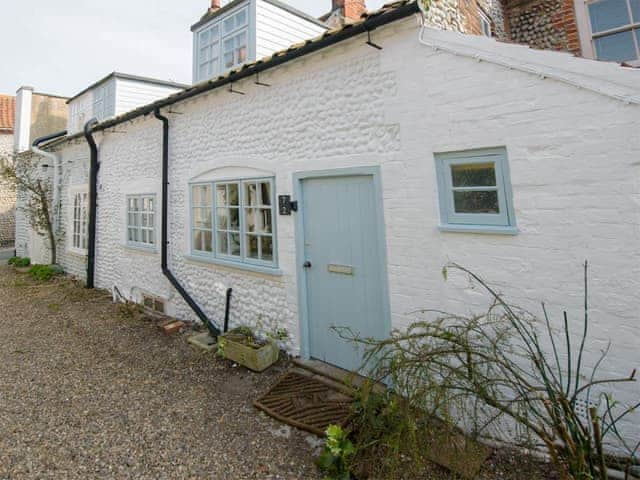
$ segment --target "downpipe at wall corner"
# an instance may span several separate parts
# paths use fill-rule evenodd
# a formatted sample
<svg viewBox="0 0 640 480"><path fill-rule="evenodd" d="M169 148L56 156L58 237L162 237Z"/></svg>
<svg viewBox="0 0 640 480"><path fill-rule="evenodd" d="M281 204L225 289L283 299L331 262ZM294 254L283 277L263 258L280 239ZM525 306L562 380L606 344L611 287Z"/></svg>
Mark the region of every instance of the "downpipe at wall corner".
<svg viewBox="0 0 640 480"><path fill-rule="evenodd" d="M161 263L162 271L164 275L198 317L206 326L212 337L217 338L220 334L220 330L216 327L181 284L168 267L168 217L169 155L169 122L168 118L162 115L159 108L154 109L154 117L161 121L163 126L162 135L162 214L161 237ZM227 310L229 309L227 300Z"/></svg>
<svg viewBox="0 0 640 480"><path fill-rule="evenodd" d="M98 123L97 118L93 118L84 125L84 135L90 149L89 196L88 243L87 257L86 288L93 289L95 285L94 281L95 269L96 235L97 213L97 183L99 166L98 157L98 149L93 134L93 129Z"/></svg>

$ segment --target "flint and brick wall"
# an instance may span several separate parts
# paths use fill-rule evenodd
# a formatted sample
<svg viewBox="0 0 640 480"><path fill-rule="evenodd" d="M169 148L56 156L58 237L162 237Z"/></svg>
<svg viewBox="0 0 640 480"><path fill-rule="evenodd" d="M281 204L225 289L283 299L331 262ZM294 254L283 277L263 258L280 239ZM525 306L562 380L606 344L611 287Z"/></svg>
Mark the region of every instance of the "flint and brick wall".
<svg viewBox="0 0 640 480"><path fill-rule="evenodd" d="M15 187L3 177L0 171L0 244L0 248L9 248L14 246L15 236L15 210L16 196ZM0 170L3 168L3 161L10 161L13 149L13 133L0 133Z"/></svg>

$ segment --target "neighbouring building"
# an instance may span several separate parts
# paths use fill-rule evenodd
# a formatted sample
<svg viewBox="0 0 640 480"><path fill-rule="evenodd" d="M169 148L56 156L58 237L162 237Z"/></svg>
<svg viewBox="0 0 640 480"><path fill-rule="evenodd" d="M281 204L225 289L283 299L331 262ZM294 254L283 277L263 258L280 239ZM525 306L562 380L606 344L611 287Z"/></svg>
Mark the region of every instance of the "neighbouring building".
<svg viewBox="0 0 640 480"><path fill-rule="evenodd" d="M347 368L357 368L361 354L335 336L330 326L344 326L368 336L383 337L417 318L410 313L424 308L461 313L485 309L487 300L462 277L442 278L442 266L452 260L484 276L515 304L540 315L540 302L545 301L554 328L561 329L564 310L576 330L582 327L582 261L590 260L591 343L583 361L593 366L610 339L613 345L606 372L624 376L637 366L640 259L639 170L640 144L640 70L499 41L490 37L429 28L439 14L464 31L470 17L437 1L425 17L415 2L399 1L257 61L243 63L188 88L91 126L98 158L95 260L95 287L116 291L136 302L151 299L170 316L196 321L198 316L166 277L162 267L163 251L167 248L167 267L205 316L221 326L227 289L232 287L231 325L268 325L289 331L288 352ZM88 270L89 148L79 130L41 146L60 159L60 265L82 279ZM635 414L622 425L626 438L640 438L640 418ZM613 393L622 402L637 401L637 388L620 386ZM207 21L214 22L243 3L237 0L208 14ZM247 9L248 38L259 29L253 8ZM194 64L198 62L199 37L194 36Z"/></svg>
<svg viewBox="0 0 640 480"><path fill-rule="evenodd" d="M15 229L15 188L8 182L4 179L0 172L0 249L12 247L14 243ZM7 95L0 95L0 171L5 164L13 161L13 138L15 115L15 97Z"/></svg>

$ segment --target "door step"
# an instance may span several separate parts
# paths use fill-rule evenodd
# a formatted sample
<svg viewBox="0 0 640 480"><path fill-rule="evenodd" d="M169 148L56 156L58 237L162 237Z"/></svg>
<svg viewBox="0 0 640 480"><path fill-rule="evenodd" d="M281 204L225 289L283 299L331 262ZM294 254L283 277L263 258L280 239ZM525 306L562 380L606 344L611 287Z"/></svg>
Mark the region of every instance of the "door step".
<svg viewBox="0 0 640 480"><path fill-rule="evenodd" d="M365 382L369 381L368 378L358 374L329 364L321 361L312 359L307 360L299 358L292 358L292 363L299 368L310 372L319 377L323 377L328 380L341 385L353 392L361 388ZM383 393L387 388L383 383L376 383L373 388L374 393Z"/></svg>

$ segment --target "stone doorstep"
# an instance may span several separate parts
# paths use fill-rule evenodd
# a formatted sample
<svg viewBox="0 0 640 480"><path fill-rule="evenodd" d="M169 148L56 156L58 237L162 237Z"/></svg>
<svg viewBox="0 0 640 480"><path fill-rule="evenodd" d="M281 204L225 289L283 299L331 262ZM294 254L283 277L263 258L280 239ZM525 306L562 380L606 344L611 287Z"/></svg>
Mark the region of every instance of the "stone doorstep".
<svg viewBox="0 0 640 480"><path fill-rule="evenodd" d="M298 358L292 358L292 363L300 370L305 370L311 373L317 379L323 379L328 381L335 388L339 388L343 391L347 390L349 393L353 393L354 389L360 388L368 379L356 373L348 371L321 361L312 359L308 360ZM375 393L383 393L387 388L384 384L378 383L374 387Z"/></svg>
<svg viewBox="0 0 640 480"><path fill-rule="evenodd" d="M207 352L213 351L217 348L217 344L214 338L210 334L209 332L204 332L194 335L190 336L187 341L194 346Z"/></svg>

